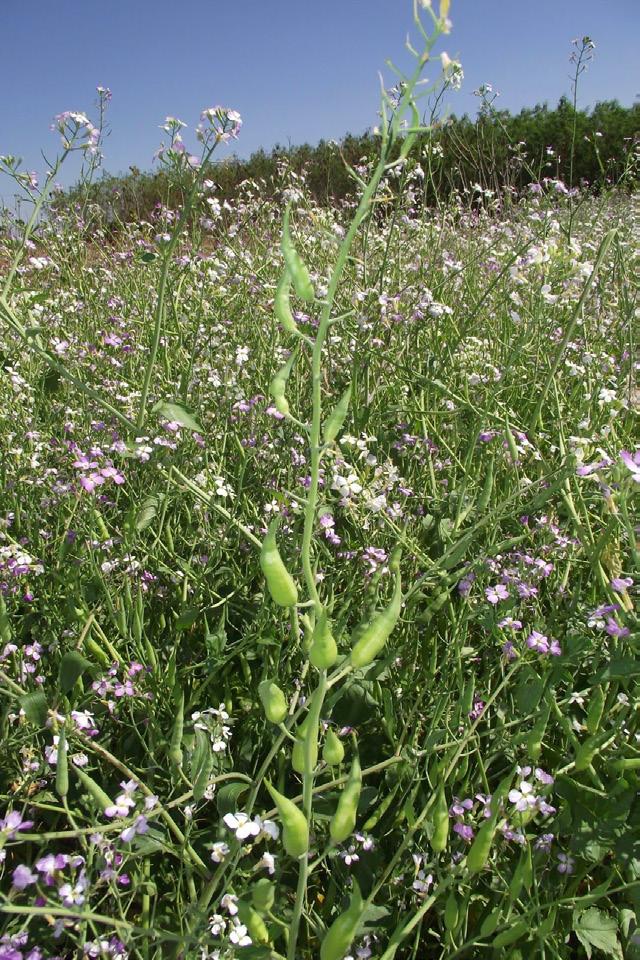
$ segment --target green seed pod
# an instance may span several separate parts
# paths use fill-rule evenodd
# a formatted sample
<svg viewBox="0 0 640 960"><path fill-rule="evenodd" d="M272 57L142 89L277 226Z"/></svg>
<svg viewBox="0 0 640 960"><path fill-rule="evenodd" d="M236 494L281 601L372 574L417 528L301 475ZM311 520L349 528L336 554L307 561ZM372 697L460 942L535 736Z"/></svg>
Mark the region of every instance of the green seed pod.
<svg viewBox="0 0 640 960"><path fill-rule="evenodd" d="M60 730L57 750L56 767L56 791L61 798L67 797L69 786L69 777L68 758L66 734L65 728L61 726Z"/></svg>
<svg viewBox="0 0 640 960"><path fill-rule="evenodd" d="M250 936L253 942L265 944L269 942L269 934L265 922L256 910L250 905L242 900L237 902L239 920L245 925Z"/></svg>
<svg viewBox="0 0 640 960"><path fill-rule="evenodd" d="M352 388L351 384L343 394L334 408L325 421L323 428L323 436L325 444L333 442L336 438L341 430L348 412L351 396Z"/></svg>
<svg viewBox="0 0 640 960"><path fill-rule="evenodd" d="M616 771L635 770L640 769L640 757L635 757L633 758L623 758L612 761L610 765L612 769Z"/></svg>
<svg viewBox="0 0 640 960"><path fill-rule="evenodd" d="M262 878L257 881L252 890L252 906L260 913L267 913L272 909L275 899L275 886L268 878Z"/></svg>
<svg viewBox="0 0 640 960"><path fill-rule="evenodd" d="M485 917L480 928L480 937L485 938L491 936L498 926L501 916L501 910L497 907Z"/></svg>
<svg viewBox="0 0 640 960"><path fill-rule="evenodd" d="M437 853L443 852L447 847L450 825L450 820L448 807L443 783L438 789L432 820L433 826L433 832L430 841L432 849Z"/></svg>
<svg viewBox="0 0 640 960"><path fill-rule="evenodd" d="M178 768L182 766L183 760L182 742L183 736L184 714L184 691L181 689L176 706L176 711L168 753L169 759L172 765Z"/></svg>
<svg viewBox="0 0 640 960"><path fill-rule="evenodd" d="M298 859L308 851L309 843L309 826L303 813L294 803L275 789L269 782L265 780L265 785L271 796L277 808L282 823L283 833L283 845L287 854Z"/></svg>
<svg viewBox="0 0 640 960"><path fill-rule="evenodd" d="M278 724L282 723L287 715L288 709L286 699L283 692L274 681L266 679L260 683L258 690L260 698L267 718L271 723Z"/></svg>
<svg viewBox="0 0 640 960"><path fill-rule="evenodd" d="M312 724L309 713L297 729L297 737L292 749L292 766L295 772L301 775L305 774L305 745L309 737L312 741L311 746L311 766L313 770L316 767L318 758L318 724Z"/></svg>
<svg viewBox="0 0 640 960"><path fill-rule="evenodd" d="M493 489L494 477L494 460L492 457L488 464L485 479L481 493L476 506L477 513L483 513L486 509L489 503Z"/></svg>
<svg viewBox="0 0 640 960"><path fill-rule="evenodd" d="M288 205L284 213L283 232L281 246L287 269L291 277L296 294L304 301L309 302L314 299L314 291L307 268L293 245L290 233L289 221L290 215L290 205Z"/></svg>
<svg viewBox="0 0 640 960"><path fill-rule="evenodd" d="M345 753L344 746L332 728L328 728L323 749L323 759L329 766L337 766L343 761Z"/></svg>
<svg viewBox="0 0 640 960"><path fill-rule="evenodd" d="M4 598L0 594L0 641L5 644L9 643L12 636L12 632L9 618L8 617Z"/></svg>
<svg viewBox="0 0 640 960"><path fill-rule="evenodd" d="M510 882L509 887L510 898L512 901L517 899L523 886L528 892L531 887L533 871L531 851L531 847L528 843L521 855Z"/></svg>
<svg viewBox="0 0 640 960"><path fill-rule="evenodd" d="M314 666L318 669L327 669L334 665L338 656L337 645L332 633L326 609L323 608L316 621L312 637L312 641L309 653L309 658Z"/></svg>
<svg viewBox="0 0 640 960"><path fill-rule="evenodd" d="M541 754L543 737L545 733L550 713L550 705L545 703L540 712L528 737L526 742L528 755L532 760L537 760Z"/></svg>
<svg viewBox="0 0 640 960"><path fill-rule="evenodd" d="M611 736L610 731L600 731L602 732L589 737L577 747L575 761L575 771L580 772L588 769L595 757L602 748L606 740Z"/></svg>
<svg viewBox="0 0 640 960"><path fill-rule="evenodd" d="M320 952L320 960L342 960L348 952L356 933L363 912L364 906L360 890L354 879L354 888L348 909L337 918L328 930L322 942Z"/></svg>
<svg viewBox="0 0 640 960"><path fill-rule="evenodd" d="M459 914L459 910L458 901L454 892L451 892L446 902L444 912L444 925L446 930L450 932L455 930L458 924Z"/></svg>
<svg viewBox="0 0 640 960"><path fill-rule="evenodd" d="M468 871L472 875L481 871L487 864L496 829L496 825L493 817L484 822L480 828L471 846L467 855L466 864Z"/></svg>
<svg viewBox="0 0 640 960"><path fill-rule="evenodd" d="M401 579L399 572L396 574L394 595L388 607L373 618L360 635L351 652L350 659L353 666L357 668L369 665L382 650L386 642L396 625L399 618L402 601Z"/></svg>
<svg viewBox="0 0 640 960"><path fill-rule="evenodd" d="M505 423L505 432L508 450L514 464L518 462L519 458L516 442L513 434L509 425L508 418Z"/></svg>
<svg viewBox="0 0 640 960"><path fill-rule="evenodd" d="M280 556L277 546L275 536L279 521L278 517L270 526L261 548L260 559L261 568L265 577L270 594L275 603L284 607L294 606L298 601L298 592L295 582L287 570Z"/></svg>
<svg viewBox="0 0 640 960"><path fill-rule="evenodd" d="M274 301L274 311L277 319L287 333L294 334L298 334L298 328L293 316L290 305L290 298L291 276L286 268L283 273L277 288Z"/></svg>
<svg viewBox="0 0 640 960"><path fill-rule="evenodd" d="M336 811L330 823L330 835L334 844L340 844L351 835L355 827L357 815L357 811L362 785L362 773L359 758L357 753L353 759L348 779L338 801Z"/></svg>
<svg viewBox="0 0 640 960"><path fill-rule="evenodd" d="M525 935L530 929L530 923L526 921L520 921L507 929L494 938L491 945L495 949L510 945Z"/></svg>
<svg viewBox="0 0 640 960"><path fill-rule="evenodd" d="M113 801L93 779L81 769L72 765L75 774L78 779L87 792L100 808L102 812L113 805Z"/></svg>
<svg viewBox="0 0 640 960"><path fill-rule="evenodd" d="M586 721L586 727L589 734L592 735L597 733L600 725L604 710L606 696L602 686L597 686L593 692L589 705Z"/></svg>
<svg viewBox="0 0 640 960"><path fill-rule="evenodd" d="M475 677L472 675L465 685L460 703L461 716L463 720L467 719L472 709L475 689Z"/></svg>

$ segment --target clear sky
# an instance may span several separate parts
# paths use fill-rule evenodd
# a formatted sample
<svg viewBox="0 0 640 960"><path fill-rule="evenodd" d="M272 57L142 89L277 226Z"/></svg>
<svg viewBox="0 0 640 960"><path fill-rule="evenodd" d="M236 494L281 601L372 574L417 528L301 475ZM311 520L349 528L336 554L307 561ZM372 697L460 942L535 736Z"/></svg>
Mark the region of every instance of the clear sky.
<svg viewBox="0 0 640 960"><path fill-rule="evenodd" d="M242 157L261 146L316 141L364 131L376 122L379 71L388 57L405 64L404 42L411 25L412 0L68 0L0 1L0 34L2 38L2 82L0 86L0 152L21 155L28 169L44 170L40 149L52 156L59 140L48 130L53 115L67 109L90 112L98 84L112 88L113 98L108 118L112 131L105 148L105 170L123 172L131 163L147 170L162 136L158 128L166 115L178 116L194 128L201 109L218 103L239 110L245 120L239 141L231 147ZM452 33L439 46L461 59L466 77L461 91L449 98L454 113L475 112L477 102L471 92L485 81L501 92L497 106L514 110L547 100L551 106L569 89L571 39L588 34L596 43L595 57L581 84L578 97L583 106L614 97L629 106L639 94L640 0L451 0ZM7 198L13 191L4 177L0 184L0 196ZM73 182L77 168L70 168L61 182Z"/></svg>

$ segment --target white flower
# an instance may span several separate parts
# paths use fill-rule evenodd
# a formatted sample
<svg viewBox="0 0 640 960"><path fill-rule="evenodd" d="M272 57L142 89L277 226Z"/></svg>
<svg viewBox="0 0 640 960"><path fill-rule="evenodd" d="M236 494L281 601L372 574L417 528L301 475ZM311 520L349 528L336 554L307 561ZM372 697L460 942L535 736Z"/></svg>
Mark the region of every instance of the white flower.
<svg viewBox="0 0 640 960"><path fill-rule="evenodd" d="M226 814L223 818L224 822L228 828L234 831L237 839L244 840L252 836L258 836L261 828L260 823L253 820L245 813L241 812L234 814Z"/></svg>
<svg viewBox="0 0 640 960"><path fill-rule="evenodd" d="M220 914L214 914L209 920L209 929L212 935L216 937L221 936L225 931L227 922Z"/></svg>
<svg viewBox="0 0 640 960"><path fill-rule="evenodd" d="M213 844L211 852L211 858L214 863L222 863L230 851L230 847L224 842L220 841Z"/></svg>
<svg viewBox="0 0 640 960"><path fill-rule="evenodd" d="M236 944L239 946L248 946L252 944L252 940L248 935L247 928L243 924L237 923L229 935L231 942Z"/></svg>
<svg viewBox="0 0 640 960"><path fill-rule="evenodd" d="M232 894L226 894L222 897L220 907L225 910L233 917L238 913L237 901L238 897Z"/></svg>
<svg viewBox="0 0 640 960"><path fill-rule="evenodd" d="M260 830L260 834L270 838L274 840L278 839L280 831L278 826L274 821L268 820L263 820L258 816L255 821L259 824Z"/></svg>
<svg viewBox="0 0 640 960"><path fill-rule="evenodd" d="M533 793L533 786L524 779L520 784L520 789L514 789L510 791L508 797L510 802L514 803L517 810L521 812L536 806L537 799Z"/></svg>
<svg viewBox="0 0 640 960"><path fill-rule="evenodd" d="M262 869L266 869L270 875L273 875L275 871L275 856L269 853L270 852L265 852L260 860L256 866L256 870Z"/></svg>

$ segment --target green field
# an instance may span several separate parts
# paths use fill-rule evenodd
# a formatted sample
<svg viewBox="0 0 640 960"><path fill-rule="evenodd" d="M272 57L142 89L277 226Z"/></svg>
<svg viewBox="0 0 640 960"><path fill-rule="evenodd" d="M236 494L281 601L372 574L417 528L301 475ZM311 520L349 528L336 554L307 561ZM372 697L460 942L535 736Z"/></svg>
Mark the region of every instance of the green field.
<svg viewBox="0 0 640 960"><path fill-rule="evenodd" d="M548 179L519 195L451 195L438 205L423 204L430 159L414 148L420 57L413 77L385 100L378 159L357 169L358 196L328 208L312 201L303 177L283 164L275 201L247 180L232 201L217 202L215 185L174 140L162 157L168 173L190 178L183 205L122 228L115 238L94 224L90 205L45 216L47 182L31 225L15 222L0 240L0 604L2 960L102 957L136 960L422 958L640 956L636 927L640 900L638 622L633 600L638 561L637 197L615 187L595 193ZM232 111L204 117L202 160L240 124ZM69 150L87 148L90 128L73 118L64 121Z"/></svg>

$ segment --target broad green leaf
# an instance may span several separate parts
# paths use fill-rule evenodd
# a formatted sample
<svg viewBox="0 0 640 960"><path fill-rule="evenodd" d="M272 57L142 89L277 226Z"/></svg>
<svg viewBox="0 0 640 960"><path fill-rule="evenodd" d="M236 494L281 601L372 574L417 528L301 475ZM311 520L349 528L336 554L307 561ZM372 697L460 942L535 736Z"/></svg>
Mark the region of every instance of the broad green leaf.
<svg viewBox="0 0 640 960"><path fill-rule="evenodd" d="M168 420L177 422L186 429L197 432L202 432L202 428L192 414L185 405L176 402L160 401L152 407L153 413L157 413Z"/></svg>
<svg viewBox="0 0 640 960"><path fill-rule="evenodd" d="M78 678L91 666L90 662L77 651L68 651L62 658L60 665L58 682L61 692L68 693L74 686Z"/></svg>
<svg viewBox="0 0 640 960"><path fill-rule="evenodd" d="M596 907L592 907L574 916L573 929L584 948L588 958L591 958L593 948L619 960L623 960L622 949L617 937L617 923L611 916Z"/></svg>
<svg viewBox="0 0 640 960"><path fill-rule="evenodd" d="M44 727L48 716L48 708L47 701L43 692L37 691L26 695L19 700L20 706L28 720L35 725L39 727Z"/></svg>
<svg viewBox="0 0 640 960"><path fill-rule="evenodd" d="M136 514L135 521L135 526L136 530L141 531L148 527L155 518L157 514L158 506L160 502L160 498L155 495L151 495L144 500L140 508Z"/></svg>

